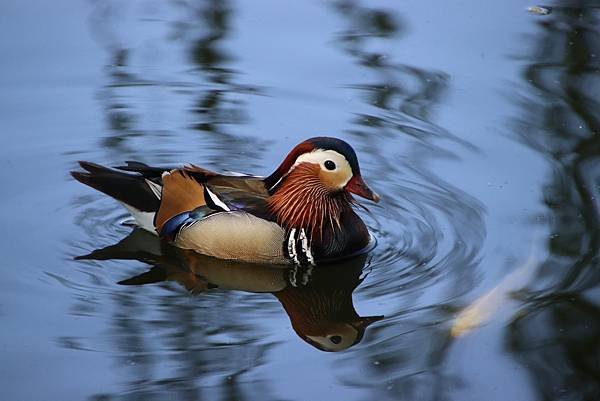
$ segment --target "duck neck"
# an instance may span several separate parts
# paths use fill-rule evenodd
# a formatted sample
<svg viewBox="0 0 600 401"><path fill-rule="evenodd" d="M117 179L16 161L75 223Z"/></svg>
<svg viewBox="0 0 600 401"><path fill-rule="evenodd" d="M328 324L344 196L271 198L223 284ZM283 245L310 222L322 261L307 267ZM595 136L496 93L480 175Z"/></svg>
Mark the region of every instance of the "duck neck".
<svg viewBox="0 0 600 401"><path fill-rule="evenodd" d="M332 192L321 183L318 176L318 166L313 166L309 164L299 164L287 176L281 179L268 201L270 209L280 225L286 228L303 228L312 234L313 238L322 238L323 232L329 229L333 230L341 228L341 213L351 209L352 197L344 191Z"/></svg>

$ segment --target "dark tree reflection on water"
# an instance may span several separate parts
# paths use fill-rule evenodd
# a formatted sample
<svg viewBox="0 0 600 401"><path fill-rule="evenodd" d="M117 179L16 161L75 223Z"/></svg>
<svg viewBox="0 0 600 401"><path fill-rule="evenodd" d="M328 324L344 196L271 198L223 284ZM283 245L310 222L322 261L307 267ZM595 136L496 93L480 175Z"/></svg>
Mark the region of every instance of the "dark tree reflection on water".
<svg viewBox="0 0 600 401"><path fill-rule="evenodd" d="M530 39L535 50L531 56L524 58L528 65L523 74L530 88L521 100L522 109L527 113L515 124L523 142L542 153L550 160L553 167L551 176L544 189L543 199L548 209L548 218L552 234L548 241L549 257L540 267L534 284L521 295L526 301L526 305L507 330L507 344L511 352L530 372L542 400L600 400L600 298L597 288L600 281L600 266L598 255L600 248L600 31L600 9L587 7L585 2L574 1L555 8L550 18L542 20L538 25L539 32Z"/></svg>
<svg viewBox="0 0 600 401"><path fill-rule="evenodd" d="M190 57L193 63L197 65L197 74L207 83L207 87L201 91L192 109L198 118L193 127L215 136L228 145L233 141L235 146L236 136L227 134L225 126L229 124L244 124L248 119L243 106L245 101L241 95L260 93L259 89L251 86L237 84L235 79L238 73L229 66L233 61L233 56L224 49L223 44L226 39L231 28L232 4L228 1L221 1L213 0L194 4L186 3L182 6L192 18L186 23L179 22L178 28L181 32L177 36L189 37L191 42Z"/></svg>
<svg viewBox="0 0 600 401"><path fill-rule="evenodd" d="M229 1L208 0L197 2L178 2L180 7L186 17L174 26L177 37L185 39L190 43L189 58L195 64L194 75L203 82L195 93L191 110L195 116L192 128L199 131L205 138L203 144L213 153L212 161L221 166L226 165L232 154L236 156L236 163L242 162L251 167L253 159L247 155L256 155L247 149L251 148L263 151L266 147L267 141L257 136L248 137L231 133L227 126L246 124L250 118L247 114L245 105L249 96L262 95L264 90L255 86L237 83L237 79L240 74L231 66L235 61L235 56L227 51L224 45L232 29L233 3Z"/></svg>
<svg viewBox="0 0 600 401"><path fill-rule="evenodd" d="M191 128L198 131L203 137L202 145L211 150L211 160L215 165L228 166L233 159L237 165L241 163L249 168L255 166L257 152L264 152L267 148L268 140L249 133L242 135L232 133L228 126L247 124L250 118L246 111L246 104L254 96L263 95L265 90L254 85L238 83L238 78L241 74L231 66L235 61L235 56L227 51L224 46L232 28L232 21L234 13L233 2L214 0L177 2L187 17L177 23L174 28L177 36L187 40L190 44L189 49L189 58L195 64L194 75L203 83L192 94L194 98L191 110L195 116ZM248 152L249 147L255 152Z"/></svg>
<svg viewBox="0 0 600 401"><path fill-rule="evenodd" d="M109 57L105 68L108 82L97 95L105 111L108 134L102 145L111 153L110 160L126 159L147 160L143 150L147 142L158 141L164 144L156 162L173 163L173 156L182 157L181 145L172 149L168 143L184 136L178 132L201 134L182 144L190 146L190 142L207 150L204 163L222 165L226 155L237 155L237 162L244 161L252 167L253 158L247 157L249 145L262 152L267 141L255 136L251 137L232 134L229 127L247 123L249 119L246 110L247 98L262 94L263 89L238 82L239 73L231 66L235 59L225 48L224 43L228 38L234 11L230 1L180 1L141 7L147 17L171 20L163 37L148 38L142 46L138 45L125 33L129 15L134 7L119 1L97 1L90 19L92 30L98 42L107 50ZM164 80L168 72L161 73L161 57L174 57L159 52L163 40L183 44L190 68L185 71L175 71L172 80ZM192 117L187 126L159 126L181 118L164 118L149 122L147 110L136 110L141 104L156 104L156 111L177 113L186 118ZM134 18L138 17L137 10L133 10ZM143 63L154 65L150 69Z"/></svg>

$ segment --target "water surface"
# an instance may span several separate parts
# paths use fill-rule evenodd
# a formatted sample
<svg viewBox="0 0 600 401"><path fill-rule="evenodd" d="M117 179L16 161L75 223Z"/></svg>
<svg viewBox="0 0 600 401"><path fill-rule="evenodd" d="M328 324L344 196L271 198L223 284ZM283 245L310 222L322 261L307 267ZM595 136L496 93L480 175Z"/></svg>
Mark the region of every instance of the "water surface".
<svg viewBox="0 0 600 401"><path fill-rule="evenodd" d="M82 2L5 0L0 7L0 116L2 137L0 178L4 187L0 210L3 278L0 288L0 382L8 399L113 400L242 400L366 400L600 400L599 190L600 186L599 10L593 3L574 1L547 3L550 15L533 14L518 0L492 5L484 2L382 1L283 2L107 0ZM384 199L362 214L379 243L369 256L313 273L225 265L177 252L125 225L127 214L117 203L73 181L67 173L82 159L115 166L131 159L159 165L192 162L213 169L269 174L295 144L317 134L347 139L357 151L365 179ZM457 316L473 302L484 309L469 330L453 331ZM337 352L324 352L320 337L336 332L343 340Z"/></svg>

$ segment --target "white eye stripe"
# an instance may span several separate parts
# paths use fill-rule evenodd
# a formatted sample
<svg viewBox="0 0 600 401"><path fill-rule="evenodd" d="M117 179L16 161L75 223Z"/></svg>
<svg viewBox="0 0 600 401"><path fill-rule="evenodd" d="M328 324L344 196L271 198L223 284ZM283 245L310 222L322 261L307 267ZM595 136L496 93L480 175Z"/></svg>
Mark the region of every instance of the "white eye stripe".
<svg viewBox="0 0 600 401"><path fill-rule="evenodd" d="M305 153L299 156L298 157L288 171L279 178L274 184L269 187L269 191L270 191L277 187L282 181L286 177L299 165L303 163L319 164L323 170L329 173L346 174L338 177L340 181L337 187L342 188L349 182L353 175L352 169L349 163L344 156L337 152L332 150L316 149L311 152ZM332 161L335 165L335 169L330 170L325 167L325 162Z"/></svg>
<svg viewBox="0 0 600 401"><path fill-rule="evenodd" d="M340 164L342 160L347 162L344 156L337 152L332 150L316 149L314 151L300 155L296 160L294 164L293 168L298 165L305 162L323 165L327 160L336 161L339 162L335 164Z"/></svg>

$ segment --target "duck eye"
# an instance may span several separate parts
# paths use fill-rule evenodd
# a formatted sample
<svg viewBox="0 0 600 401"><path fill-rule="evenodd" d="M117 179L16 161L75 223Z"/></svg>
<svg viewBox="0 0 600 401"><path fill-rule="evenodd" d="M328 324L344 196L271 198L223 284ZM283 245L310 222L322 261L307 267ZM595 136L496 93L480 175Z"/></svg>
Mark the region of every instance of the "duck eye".
<svg viewBox="0 0 600 401"><path fill-rule="evenodd" d="M334 344L340 344L342 340L341 336L337 335L333 335L335 336L330 337L330 341Z"/></svg>
<svg viewBox="0 0 600 401"><path fill-rule="evenodd" d="M333 161L329 160L326 160L324 163L325 168L329 170L334 170L336 169L336 165Z"/></svg>

